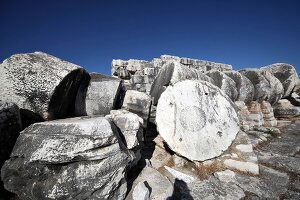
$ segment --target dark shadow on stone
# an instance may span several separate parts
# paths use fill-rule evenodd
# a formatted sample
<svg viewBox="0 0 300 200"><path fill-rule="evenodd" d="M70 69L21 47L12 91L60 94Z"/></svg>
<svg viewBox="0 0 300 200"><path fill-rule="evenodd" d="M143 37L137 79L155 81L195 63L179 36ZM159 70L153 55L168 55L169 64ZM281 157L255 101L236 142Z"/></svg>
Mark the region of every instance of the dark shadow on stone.
<svg viewBox="0 0 300 200"><path fill-rule="evenodd" d="M20 132L22 128L20 123L15 123L20 119L14 118L9 118L9 117L4 120L0 119L0 171L5 161L9 159L12 151ZM5 200L10 199L16 195L8 191L4 188L4 184L0 177L0 200Z"/></svg>
<svg viewBox="0 0 300 200"><path fill-rule="evenodd" d="M167 198L167 200L178 200L182 199L189 200L193 200L193 198L190 193L190 190L185 182L176 178L174 184L174 190L172 196Z"/></svg>
<svg viewBox="0 0 300 200"><path fill-rule="evenodd" d="M300 98L296 98L289 96L285 98L293 105L296 106L300 106Z"/></svg>
<svg viewBox="0 0 300 200"><path fill-rule="evenodd" d="M175 153L175 152L171 150L165 141L163 143L164 148L170 155L174 155Z"/></svg>
<svg viewBox="0 0 300 200"><path fill-rule="evenodd" d="M152 192L152 189L148 183L147 181L144 181L145 186L148 188L149 192L150 196Z"/></svg>
<svg viewBox="0 0 300 200"><path fill-rule="evenodd" d="M147 135L145 135L145 139L144 144L141 150L141 158L138 162L136 166L135 166L130 169L129 170L127 174L127 192L126 197L132 189L133 183L135 180L139 175L143 169L147 165L146 163L146 159L150 160L152 157L153 153L155 149L155 142L153 141L158 134L155 124L149 123L148 127L147 128ZM153 189L150 190L149 188L150 194L152 190ZM146 187L148 186L145 183Z"/></svg>
<svg viewBox="0 0 300 200"><path fill-rule="evenodd" d="M20 109L20 114L22 126L22 129L24 129L32 124L39 122L43 122L45 120L40 115L29 110L25 109Z"/></svg>
<svg viewBox="0 0 300 200"><path fill-rule="evenodd" d="M116 95L115 101L113 105L113 109L121 109L121 108L123 104L124 98L126 93L126 89L124 84L123 81L121 81L118 89L117 96Z"/></svg>
<svg viewBox="0 0 300 200"><path fill-rule="evenodd" d="M75 116L75 104L77 93L78 92L80 87L87 87L89 83L90 79L90 75L83 69L76 69L68 74L60 83L55 89L50 101L48 111L48 119L60 119L64 118L73 117Z"/></svg>

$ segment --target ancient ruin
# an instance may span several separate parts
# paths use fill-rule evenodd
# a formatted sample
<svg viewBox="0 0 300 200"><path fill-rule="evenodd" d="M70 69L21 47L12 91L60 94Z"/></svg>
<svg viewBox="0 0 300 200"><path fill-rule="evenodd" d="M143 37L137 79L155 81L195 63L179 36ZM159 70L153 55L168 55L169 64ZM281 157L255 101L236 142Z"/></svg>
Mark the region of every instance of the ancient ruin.
<svg viewBox="0 0 300 200"><path fill-rule="evenodd" d="M150 61L138 60L112 60L112 76L88 72L81 67L42 52L13 55L0 64L0 164L1 170L0 199L124 199L128 200L171 199L300 199L300 193L300 88L300 81L295 68L291 64L277 63L258 68L249 68L236 71L231 65L195 59L164 55Z"/></svg>

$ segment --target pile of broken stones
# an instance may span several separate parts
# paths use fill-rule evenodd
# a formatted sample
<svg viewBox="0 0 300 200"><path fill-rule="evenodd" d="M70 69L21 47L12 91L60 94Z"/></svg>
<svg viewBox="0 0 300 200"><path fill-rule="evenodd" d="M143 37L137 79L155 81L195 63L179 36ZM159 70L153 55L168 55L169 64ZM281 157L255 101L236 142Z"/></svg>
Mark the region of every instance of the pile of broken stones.
<svg viewBox="0 0 300 200"><path fill-rule="evenodd" d="M295 68L288 64L278 63L256 69L252 68L235 71L228 65L171 56L164 56L151 62L134 60L128 61L114 60L112 65L114 77L88 72L81 67L41 52L24 54L16 54L0 63L0 164L1 170L0 199L125 199L129 200L164 199L300 199L300 120L300 82ZM140 77L147 80L147 90L139 91L131 86L140 88Z"/></svg>

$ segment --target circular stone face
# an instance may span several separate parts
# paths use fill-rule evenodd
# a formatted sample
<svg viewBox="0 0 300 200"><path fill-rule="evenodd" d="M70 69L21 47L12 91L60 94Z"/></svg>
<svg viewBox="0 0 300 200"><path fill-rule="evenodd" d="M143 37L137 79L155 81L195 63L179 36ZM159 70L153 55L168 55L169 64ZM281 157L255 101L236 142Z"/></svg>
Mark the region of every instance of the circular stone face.
<svg viewBox="0 0 300 200"><path fill-rule="evenodd" d="M193 132L198 131L204 127L206 123L206 119L205 114L203 110L196 106L189 106L184 108L183 108L180 113L180 122L183 128L184 128L189 131Z"/></svg>
<svg viewBox="0 0 300 200"><path fill-rule="evenodd" d="M177 83L173 86L169 86L161 95L157 105L156 116L156 121L158 132L171 149L175 152L193 161L202 161L220 156L231 144L239 130L239 121L237 113L233 106L233 102L217 87L208 82L193 80L185 80Z"/></svg>

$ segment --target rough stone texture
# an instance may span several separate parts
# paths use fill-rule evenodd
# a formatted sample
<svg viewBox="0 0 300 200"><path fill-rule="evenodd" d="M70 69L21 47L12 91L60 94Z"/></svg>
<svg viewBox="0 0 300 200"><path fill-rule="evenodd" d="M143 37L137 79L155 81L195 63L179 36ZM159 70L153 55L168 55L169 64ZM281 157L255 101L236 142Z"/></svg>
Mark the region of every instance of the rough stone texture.
<svg viewBox="0 0 300 200"><path fill-rule="evenodd" d="M288 99L292 105L296 106L300 106L300 97L297 93L293 92L290 96L286 97L287 101Z"/></svg>
<svg viewBox="0 0 300 200"><path fill-rule="evenodd" d="M261 104L261 108L264 120L264 124L263 125L267 127L270 127L277 126L277 120L275 119L273 109L270 103L265 101L264 100Z"/></svg>
<svg viewBox="0 0 300 200"><path fill-rule="evenodd" d="M238 93L235 81L228 76L224 73L219 71L210 71L205 74L213 79L213 84L220 88L232 101L236 101L238 96Z"/></svg>
<svg viewBox="0 0 300 200"><path fill-rule="evenodd" d="M259 175L259 168L257 160L257 156L254 154L253 149L250 138L249 137L245 132L240 131L237 135L237 136L230 148L228 153L221 156L222 157L218 158L223 164L226 169L235 170L241 172L255 175ZM232 153L230 155L229 152L230 152Z"/></svg>
<svg viewBox="0 0 300 200"><path fill-rule="evenodd" d="M249 110L250 114L251 115L247 116L247 120L251 125L249 126L254 127L258 127L263 125L264 123L263 115L262 112L260 103L259 103L256 101L252 101L249 105Z"/></svg>
<svg viewBox="0 0 300 200"><path fill-rule="evenodd" d="M16 54L5 60L0 65L0 92L1 100L17 103L21 110L21 116L26 115L27 119L31 115L37 114L45 119L53 119L69 117L74 115L75 100L79 86L84 81L89 80L89 75L79 66L59 59L47 54L39 52L23 54Z"/></svg>
<svg viewBox="0 0 300 200"><path fill-rule="evenodd" d="M248 121L248 117L250 114L250 113L247 106L246 105L244 101L236 101L235 104L237 106L239 119L240 123L240 126L241 130L246 131L252 129L252 124Z"/></svg>
<svg viewBox="0 0 300 200"><path fill-rule="evenodd" d="M119 129L122 135L124 136L125 142L124 142L128 149L132 149L140 145L141 145L144 140L143 135L143 128L142 130L143 119L141 118L136 114L130 112L126 110L113 110L109 112L114 123Z"/></svg>
<svg viewBox="0 0 300 200"><path fill-rule="evenodd" d="M284 88L282 84L273 74L266 71L262 71L261 73L266 79L269 82L270 86L270 92L269 90L270 95L269 99L266 100L269 102L273 105L275 104L283 97L284 93Z"/></svg>
<svg viewBox="0 0 300 200"><path fill-rule="evenodd" d="M133 191L132 197L133 195L133 200L150 200L150 193L149 188L147 188L146 184L147 184L146 180L145 182L141 182L136 185Z"/></svg>
<svg viewBox="0 0 300 200"><path fill-rule="evenodd" d="M181 172L177 170L167 166L164 166L164 167L168 172L172 174L172 176L179 180L181 180L187 183L190 183L196 180L195 179L194 177L187 174Z"/></svg>
<svg viewBox="0 0 300 200"><path fill-rule="evenodd" d="M20 114L18 106L16 104L12 103L2 102L0 99L0 170L6 159L9 159L10 154L22 128L20 117ZM10 195L9 192L4 189L2 180L1 182L0 180L0 199L8 199Z"/></svg>
<svg viewBox="0 0 300 200"><path fill-rule="evenodd" d="M270 65L260 68L263 70L267 71L271 73L278 79L279 79L283 86L284 90L283 98L289 96L292 92L294 88L297 84L299 80L298 74L297 73L295 69L292 65L284 63L276 63L271 65Z"/></svg>
<svg viewBox="0 0 300 200"><path fill-rule="evenodd" d="M226 183L234 181L235 174L236 173L232 171L227 169L227 170L222 171L218 172L215 172L214 175L216 177L221 181L223 182L227 182Z"/></svg>
<svg viewBox="0 0 300 200"><path fill-rule="evenodd" d="M239 123L238 116L231 101L220 89L208 82L198 81L186 80L177 83L173 87L169 86L159 100L157 107L156 121L159 134L161 135L171 149L177 153L191 160L201 161L219 156L224 151L227 149L234 139L239 129Z"/></svg>
<svg viewBox="0 0 300 200"><path fill-rule="evenodd" d="M175 56L163 55L159 58L155 58L151 61L137 60L131 59L126 61L122 60L112 60L112 76L120 78L124 80L126 89L129 90L135 90L149 94L150 94L151 85L154 81L154 79L161 69L164 64L168 62L174 62L180 65L186 66L188 68L197 70L204 73L205 72L211 70L225 71L232 70L232 66L227 64L218 63L207 61L188 58L182 58Z"/></svg>
<svg viewBox="0 0 300 200"><path fill-rule="evenodd" d="M123 108L131 112L135 113L143 119L144 121L143 125L144 125L145 128L147 125L150 113L149 114L151 107L151 97L148 95L144 93L138 91L132 90L127 90L125 95L122 107Z"/></svg>
<svg viewBox="0 0 300 200"><path fill-rule="evenodd" d="M260 102L264 100L270 102L272 105L278 102L278 101L283 95L283 87L279 80L269 72L265 70L255 69L244 69L239 71L242 75L246 76L252 83L254 86L255 90L253 100Z"/></svg>
<svg viewBox="0 0 300 200"><path fill-rule="evenodd" d="M287 99L282 99L278 101L278 102L274 107L274 115L278 118L291 118L300 115L300 107L296 107L291 104Z"/></svg>
<svg viewBox="0 0 300 200"><path fill-rule="evenodd" d="M91 78L88 87L86 85L82 85L76 99L75 114L78 116L84 116L89 115L87 116L100 115L105 115L110 113L110 110L115 109L120 107L121 96L122 84L122 80L110 77L100 74L93 73L90 74Z"/></svg>
<svg viewBox="0 0 300 200"><path fill-rule="evenodd" d="M1 171L1 177L5 185L5 188L17 194L22 199L124 199L126 192L126 186L125 171L128 164L133 158L129 152L120 141L119 137L111 122L102 117L89 118L89 117L81 118L74 118L34 124L22 131L16 143L10 159L6 161Z"/></svg>
<svg viewBox="0 0 300 200"><path fill-rule="evenodd" d="M253 174L259 174L259 170L257 164L255 164L251 162L244 162L231 159L228 159L224 161L225 166L231 168L231 169L235 169L240 171L247 172Z"/></svg>
<svg viewBox="0 0 300 200"><path fill-rule="evenodd" d="M197 69L189 68L186 66L177 62L171 61L167 61L162 67L156 77L152 85L150 92L151 97L153 97L153 104L156 105L161 94L165 91L166 87L170 85L172 86L178 82L184 80L200 80L207 81L213 83L213 80Z"/></svg>
<svg viewBox="0 0 300 200"><path fill-rule="evenodd" d="M231 182L229 182L226 184L220 181L216 178L212 176L208 179L203 181L198 181L188 184L182 181L177 181L179 182L175 183L180 192L180 197L178 194L178 199L186 199L190 200L195 199L201 199L205 200L216 199L229 199L236 200L241 199L246 196L243 190L235 184Z"/></svg>
<svg viewBox="0 0 300 200"><path fill-rule="evenodd" d="M225 71L224 73L228 76L233 80L235 81L236 85L237 93L238 91L237 101L242 101L248 104L253 100L254 92L254 87L251 81L246 77L240 73L236 71Z"/></svg>
<svg viewBox="0 0 300 200"><path fill-rule="evenodd" d="M299 97L300 95L300 80L299 78L293 90L293 92L297 94Z"/></svg>
<svg viewBox="0 0 300 200"><path fill-rule="evenodd" d="M134 182L133 185L133 189L138 183L143 182L147 182L147 187L152 189L151 190L150 195L150 199L157 200L166 199L169 197L171 197L173 192L174 188L171 182L164 176L161 173L154 169L150 167L145 167L141 172ZM129 193L126 199L133 199L133 194Z"/></svg>

